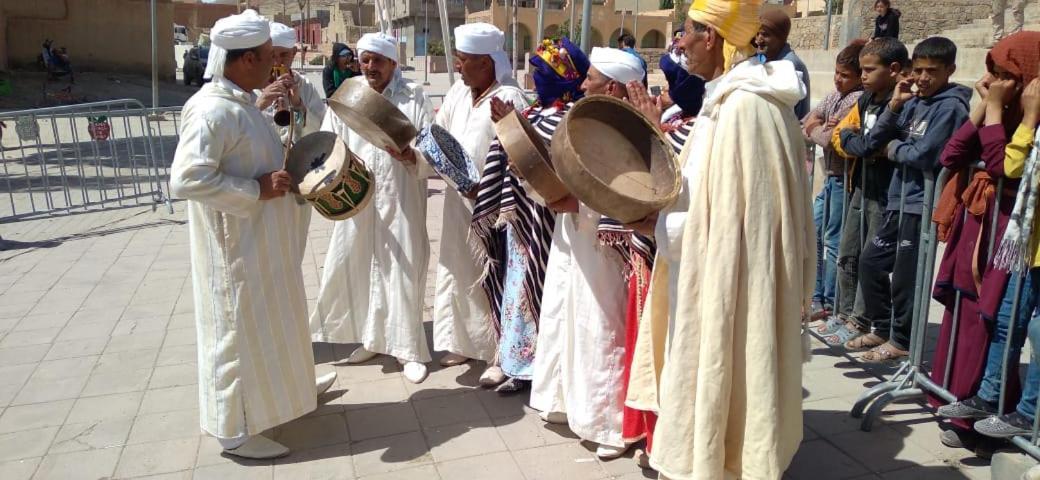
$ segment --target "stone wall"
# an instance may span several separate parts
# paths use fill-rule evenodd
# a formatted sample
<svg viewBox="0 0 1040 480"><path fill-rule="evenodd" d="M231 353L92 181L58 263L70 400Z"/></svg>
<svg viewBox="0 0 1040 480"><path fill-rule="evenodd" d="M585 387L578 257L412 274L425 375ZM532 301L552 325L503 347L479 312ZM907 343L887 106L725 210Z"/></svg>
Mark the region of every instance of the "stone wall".
<svg viewBox="0 0 1040 480"><path fill-rule="evenodd" d="M813 16L792 19L792 29L789 38L789 42L794 49L824 49L824 33L826 28L827 16ZM843 18L839 15L833 15L831 19L830 38L830 48L835 48L839 46L839 40Z"/></svg>
<svg viewBox="0 0 1040 480"><path fill-rule="evenodd" d="M975 20L988 18L991 10L990 2L977 0L893 0L893 7L899 9L902 13L900 20L900 40L909 44L958 26L970 23ZM860 33L865 39L873 33L875 14L873 10L873 2L868 0L860 3L861 27Z"/></svg>

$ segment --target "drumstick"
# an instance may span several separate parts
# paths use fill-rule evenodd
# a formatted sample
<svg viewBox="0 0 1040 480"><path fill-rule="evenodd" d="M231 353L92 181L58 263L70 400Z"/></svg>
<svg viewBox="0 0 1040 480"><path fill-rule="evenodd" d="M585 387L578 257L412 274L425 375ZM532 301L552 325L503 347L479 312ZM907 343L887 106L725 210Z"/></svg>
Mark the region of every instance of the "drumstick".
<svg viewBox="0 0 1040 480"><path fill-rule="evenodd" d="M290 150L292 144L294 132L295 119L291 119L289 126L289 133L288 138L285 144L285 148L284 153L282 170L287 170L288 163Z"/></svg>

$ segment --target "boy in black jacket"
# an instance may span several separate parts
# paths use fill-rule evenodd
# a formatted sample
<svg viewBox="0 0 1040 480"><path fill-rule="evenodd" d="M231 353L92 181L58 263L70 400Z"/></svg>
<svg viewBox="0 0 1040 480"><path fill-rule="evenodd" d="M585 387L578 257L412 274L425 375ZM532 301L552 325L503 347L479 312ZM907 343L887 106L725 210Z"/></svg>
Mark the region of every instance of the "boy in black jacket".
<svg viewBox="0 0 1040 480"><path fill-rule="evenodd" d="M829 345L842 345L852 350L870 348L884 343L884 338L867 335L870 324L863 319L864 301L858 293L858 272L859 258L865 243L876 234L883 220L887 201L887 189L894 169L884 154L885 139L876 134L874 127L878 118L886 109L901 73L909 64L909 56L904 45L895 39L883 38L871 41L862 48L859 59L864 92L850 115L859 117L859 128L839 130L835 143L835 150L844 156L853 158L846 169L848 177L845 184L849 193L847 213L843 223L841 240L838 251L838 292L834 315L816 330Z"/></svg>
<svg viewBox="0 0 1040 480"><path fill-rule="evenodd" d="M864 354L861 360L872 364L900 359L908 355L914 307L914 291L922 215L932 213L924 211L924 175L934 175L939 168L939 156L952 134L968 117L971 89L948 82L954 71L957 48L953 42L943 37L931 37L918 44L914 49L912 77L899 83L885 113L879 116L875 129L886 141L886 155L897 166L890 183L884 224L860 257L859 282L865 305L865 317L871 321L874 334L886 338L887 342ZM916 96L911 89L915 83L918 89Z"/></svg>

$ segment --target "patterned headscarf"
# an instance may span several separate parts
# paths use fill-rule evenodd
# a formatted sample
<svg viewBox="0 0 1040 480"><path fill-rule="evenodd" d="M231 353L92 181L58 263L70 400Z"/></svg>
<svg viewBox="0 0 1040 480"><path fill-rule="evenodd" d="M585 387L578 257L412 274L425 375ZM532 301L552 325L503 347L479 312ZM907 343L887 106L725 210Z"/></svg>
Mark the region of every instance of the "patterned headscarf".
<svg viewBox="0 0 1040 480"><path fill-rule="evenodd" d="M539 45L529 62L534 69L532 73L539 105L547 107L552 105L556 102L569 103L582 97L581 85L585 79L590 65L588 57L575 45L568 38L561 38L557 43L547 38Z"/></svg>

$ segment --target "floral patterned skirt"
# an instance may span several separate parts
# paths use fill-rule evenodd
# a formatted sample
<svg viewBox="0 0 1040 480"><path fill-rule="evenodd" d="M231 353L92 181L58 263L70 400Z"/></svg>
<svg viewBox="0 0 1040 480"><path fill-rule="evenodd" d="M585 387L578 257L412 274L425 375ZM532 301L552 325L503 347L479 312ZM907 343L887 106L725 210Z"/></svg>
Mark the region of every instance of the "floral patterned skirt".
<svg viewBox="0 0 1040 480"><path fill-rule="evenodd" d="M536 319L533 315L530 304L524 293L524 280L528 266L527 259L518 237L511 226L507 228L507 262L502 289L501 318L501 337L499 345L499 355L501 368L507 376L522 380L531 380L537 333Z"/></svg>

